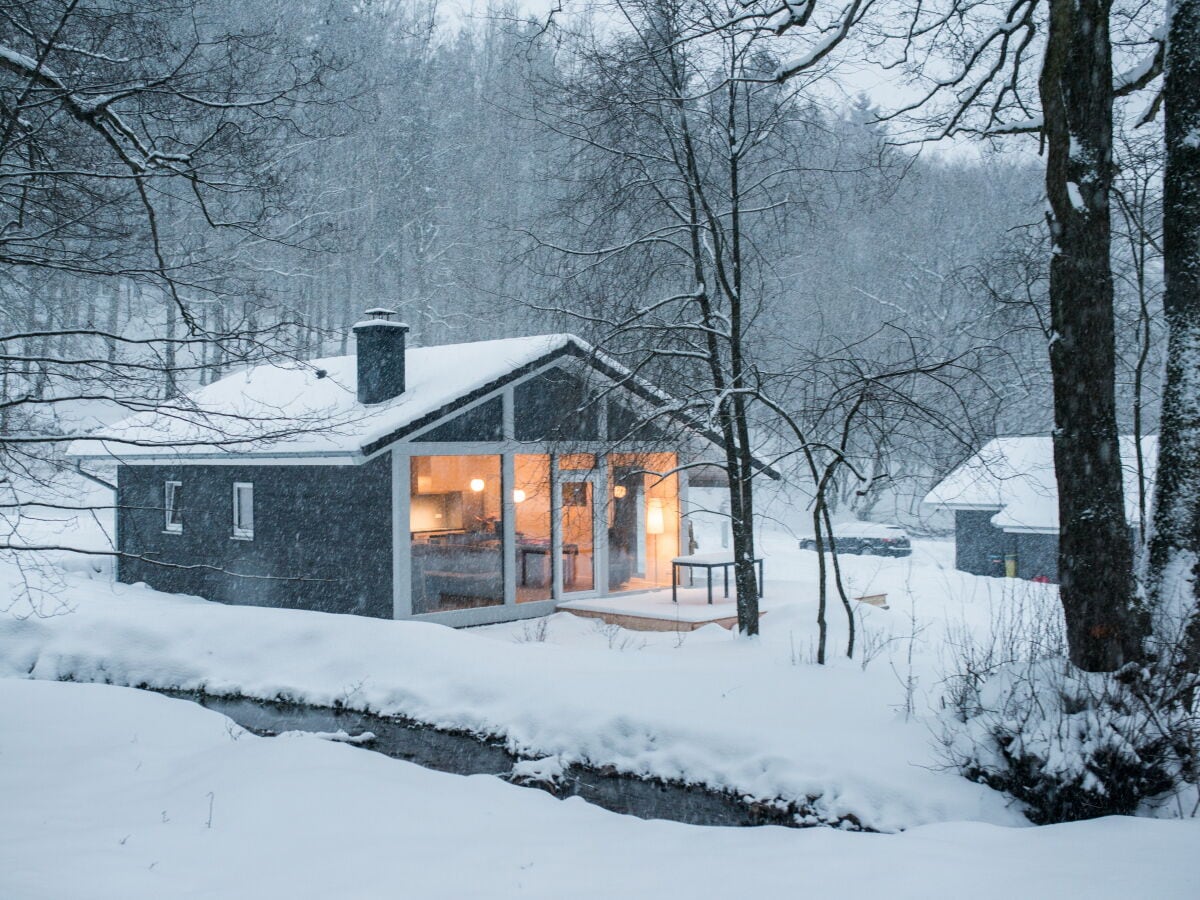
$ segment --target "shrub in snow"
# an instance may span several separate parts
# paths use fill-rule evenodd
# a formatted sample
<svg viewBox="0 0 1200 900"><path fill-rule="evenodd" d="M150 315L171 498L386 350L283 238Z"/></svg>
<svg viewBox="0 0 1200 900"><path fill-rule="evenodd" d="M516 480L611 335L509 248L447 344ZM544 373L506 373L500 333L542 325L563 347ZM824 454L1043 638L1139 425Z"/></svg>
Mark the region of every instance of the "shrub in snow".
<svg viewBox="0 0 1200 900"><path fill-rule="evenodd" d="M1195 781L1196 761L1195 718L1179 698L1177 681L1161 667L1130 667L1113 674L1083 672L1067 662L1059 610L1028 593L993 616L991 632L979 640L964 637L954 642L958 663L949 679L942 742L946 759L968 777L1008 793L1024 803L1028 817L1038 824L1079 820L1114 814L1133 814L1150 801L1169 795Z"/></svg>
<svg viewBox="0 0 1200 900"><path fill-rule="evenodd" d="M946 733L945 748L953 763L968 777L1004 791L1024 802L1030 819L1039 824L1079 820L1113 814L1134 814L1144 801L1172 791L1184 781L1190 769L1188 742L1181 739L1178 721L1154 708L1146 670L1124 672L1116 676L1082 672L1061 659L1012 664L997 670L969 694L960 694L968 703L954 710L956 722Z"/></svg>

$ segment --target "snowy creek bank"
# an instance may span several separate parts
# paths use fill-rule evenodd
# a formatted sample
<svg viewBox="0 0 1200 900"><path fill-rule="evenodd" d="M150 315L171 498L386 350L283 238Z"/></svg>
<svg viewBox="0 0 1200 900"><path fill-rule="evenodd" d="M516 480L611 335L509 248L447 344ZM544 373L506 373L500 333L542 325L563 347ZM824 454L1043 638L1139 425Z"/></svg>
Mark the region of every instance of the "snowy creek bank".
<svg viewBox="0 0 1200 900"><path fill-rule="evenodd" d="M558 758L524 759L510 752L500 739L440 728L402 717L381 716L351 709L322 707L239 696L217 696L195 691L148 689L165 696L191 701L224 715L253 734L266 737L302 732L338 740L433 770L462 775L494 775L517 785L543 790L559 798L576 797L607 810L644 819L658 819L696 825L735 826L780 825L790 827L834 826L853 831L866 830L851 815L832 822L791 801L764 802L695 784L643 777L620 772L611 766L595 767Z"/></svg>
<svg viewBox="0 0 1200 900"><path fill-rule="evenodd" d="M1196 853L1200 823L1119 817L1055 826L1014 828L978 822L948 821L889 834L848 833L836 828L720 828L618 815L593 804L514 786L494 777L452 775L302 733L260 738L213 710L144 690L0 676L0 897L22 900L162 900L166 898L369 900L517 897L537 900L686 897L690 900L728 900L739 897L885 897L891 900L1054 898L1195 900L1200 874ZM544 758L528 768L553 775ZM352 724L330 716L324 724Z"/></svg>
<svg viewBox="0 0 1200 900"><path fill-rule="evenodd" d="M343 708L499 740L513 758L481 770L502 775L517 761L556 759L582 767L580 781L609 784L596 773L621 773L622 781L693 785L745 807L753 797L780 815L883 832L897 832L928 824L971 820L1018 827L1029 823L1007 797L943 767L919 698L906 714L903 684L937 685L935 627L926 648L903 637L916 630L903 610L911 591L921 590L923 627L939 597L954 596L936 562L859 559L858 587L889 591L892 610L864 612L864 647L874 642L881 658L873 663L833 659L825 667L809 663L804 648L811 631L813 591L798 579L807 562L779 555L773 590L796 599L773 608L758 639L743 640L716 626L680 636L604 629L564 612L537 624L519 623L460 631L429 623L224 604L63 573L62 614L0 619L0 675L12 678L103 683L293 703L326 710ZM553 775L548 764L523 768L522 777ZM0 593L7 578L19 588L19 572L0 570Z"/></svg>

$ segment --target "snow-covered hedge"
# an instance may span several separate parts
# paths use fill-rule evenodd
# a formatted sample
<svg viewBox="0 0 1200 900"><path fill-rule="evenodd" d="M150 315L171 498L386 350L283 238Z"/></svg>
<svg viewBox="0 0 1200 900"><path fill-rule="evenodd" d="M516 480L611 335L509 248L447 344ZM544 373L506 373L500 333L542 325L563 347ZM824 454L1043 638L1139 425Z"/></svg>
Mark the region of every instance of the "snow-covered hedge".
<svg viewBox="0 0 1200 900"><path fill-rule="evenodd" d="M1067 662L1060 610L1028 594L997 615L985 640L956 640L957 667L947 681L947 715L944 720L943 745L947 760L967 777L1010 794L1024 803L1027 816L1036 823L1067 822L1115 814L1129 814L1195 783L1194 718L1179 701L1171 675L1150 667L1129 667L1115 674L1083 672Z"/></svg>
<svg viewBox="0 0 1200 900"><path fill-rule="evenodd" d="M1172 791L1181 784L1184 753L1179 752L1174 719L1163 720L1141 688L1142 673L1130 673L1127 678L1080 671L1061 659L1012 664L994 673L978 689L969 706L955 710L959 727L947 731L947 750L957 767L968 777L1011 794L1026 804L1028 818L1039 824L1080 820L1114 814L1134 814L1144 801Z"/></svg>

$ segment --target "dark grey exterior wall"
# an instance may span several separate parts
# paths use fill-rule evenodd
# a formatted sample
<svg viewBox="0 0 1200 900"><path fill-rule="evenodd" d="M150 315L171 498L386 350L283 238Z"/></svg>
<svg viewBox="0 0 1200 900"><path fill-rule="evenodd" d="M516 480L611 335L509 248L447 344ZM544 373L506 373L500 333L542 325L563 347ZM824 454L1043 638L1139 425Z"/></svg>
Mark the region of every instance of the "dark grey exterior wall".
<svg viewBox="0 0 1200 900"><path fill-rule="evenodd" d="M1017 576L1024 579L1044 578L1054 583L1058 583L1058 534L1015 534L1018 570Z"/></svg>
<svg viewBox="0 0 1200 900"><path fill-rule="evenodd" d="M956 510L955 515L956 526L955 533L956 569L978 575L1004 576L1004 555L1015 550L1013 536L1005 533L990 523L996 511Z"/></svg>
<svg viewBox="0 0 1200 900"><path fill-rule="evenodd" d="M118 473L120 550L147 558L118 560L118 580L127 583L144 582L159 590L192 594L228 603L295 608L392 618L391 488L390 456L386 454L361 466L121 466ZM254 540L232 539L232 487L235 481L254 483ZM183 533L164 533L163 492L167 480L182 482ZM214 568L179 569L155 564L151 560L187 566L202 565Z"/></svg>
<svg viewBox="0 0 1200 900"><path fill-rule="evenodd" d="M1058 582L1057 571L1058 535L1052 534L1005 533L990 523L995 511L958 510L955 514L956 569L974 574L1000 577L1006 574L1004 561L1007 556L1015 556L1017 567L1017 578L1028 579L1043 577L1054 583Z"/></svg>
<svg viewBox="0 0 1200 900"><path fill-rule="evenodd" d="M600 429L599 403L585 381L564 369L552 369L514 387L515 437L518 441L597 441L603 439Z"/></svg>

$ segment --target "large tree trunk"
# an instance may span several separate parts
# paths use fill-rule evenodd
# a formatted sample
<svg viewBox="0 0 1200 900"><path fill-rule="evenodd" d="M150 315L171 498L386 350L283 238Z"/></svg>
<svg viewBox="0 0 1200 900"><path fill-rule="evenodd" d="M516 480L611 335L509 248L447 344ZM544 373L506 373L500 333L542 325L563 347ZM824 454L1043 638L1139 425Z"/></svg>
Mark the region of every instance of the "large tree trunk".
<svg viewBox="0 0 1200 900"><path fill-rule="evenodd" d="M1072 663L1088 671L1111 671L1140 656L1144 626L1135 600L1132 544L1126 523L1115 409L1115 344L1109 198L1112 181L1112 68L1108 0L1051 0L1045 65L1039 82L1048 159L1046 179L1053 247L1049 286L1053 335L1050 350L1055 412L1054 452L1058 486L1060 594L1065 614Z"/></svg>
<svg viewBox="0 0 1200 900"><path fill-rule="evenodd" d="M1164 182L1164 310L1168 333L1166 377L1162 404L1153 527L1149 551L1148 588L1159 640L1172 643L1184 638L1169 661L1180 663L1188 673L1200 672L1200 621L1197 617L1200 582L1198 566L1200 559L1200 0L1175 0L1170 21L1164 97L1166 151Z"/></svg>

